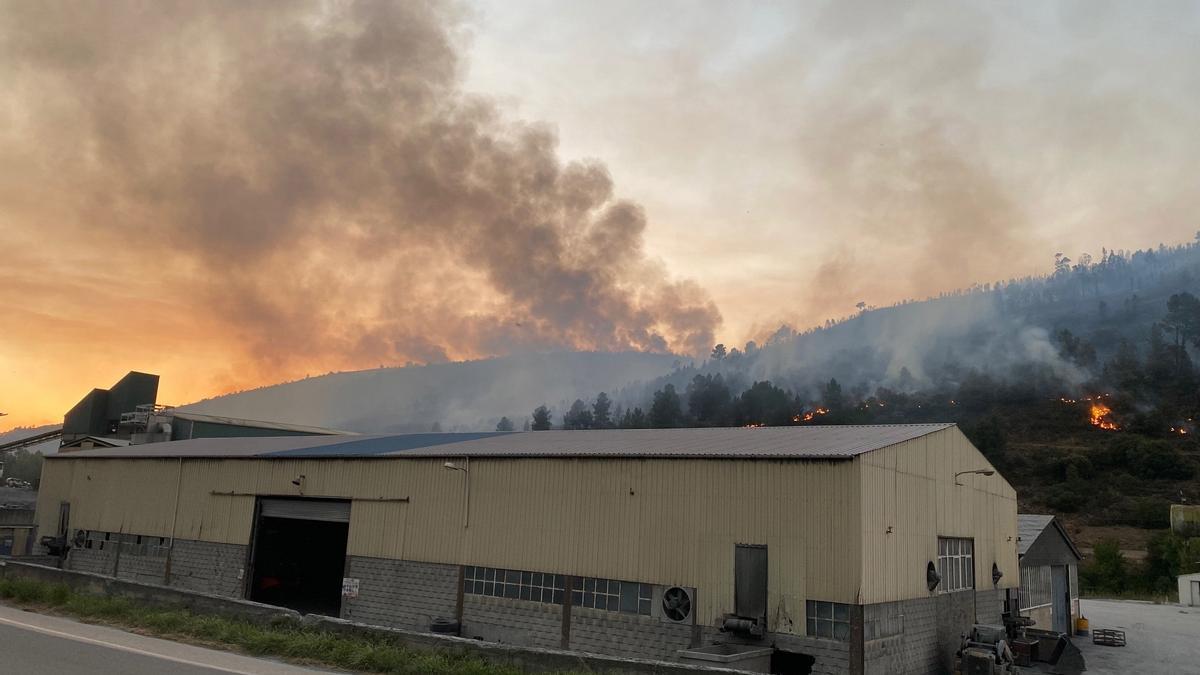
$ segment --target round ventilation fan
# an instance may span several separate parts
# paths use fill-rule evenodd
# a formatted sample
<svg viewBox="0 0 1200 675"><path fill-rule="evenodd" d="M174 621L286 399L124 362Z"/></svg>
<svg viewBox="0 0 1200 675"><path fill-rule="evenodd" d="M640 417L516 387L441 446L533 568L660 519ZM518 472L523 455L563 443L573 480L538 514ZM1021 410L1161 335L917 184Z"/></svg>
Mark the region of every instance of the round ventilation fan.
<svg viewBox="0 0 1200 675"><path fill-rule="evenodd" d="M692 607L692 600L687 590L680 587L670 587L664 591L662 599L662 605L664 616L673 621L682 621L686 619L690 616Z"/></svg>

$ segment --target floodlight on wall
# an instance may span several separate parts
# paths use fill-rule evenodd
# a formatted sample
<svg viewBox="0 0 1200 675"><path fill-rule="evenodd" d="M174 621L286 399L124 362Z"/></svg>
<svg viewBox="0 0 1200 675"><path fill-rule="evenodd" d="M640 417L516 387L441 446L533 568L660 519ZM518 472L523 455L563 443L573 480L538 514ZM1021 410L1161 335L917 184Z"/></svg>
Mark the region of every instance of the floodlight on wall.
<svg viewBox="0 0 1200 675"><path fill-rule="evenodd" d="M292 484L298 488L299 494L303 495L306 478L305 474L301 474L291 481Z"/></svg>
<svg viewBox="0 0 1200 675"><path fill-rule="evenodd" d="M932 592L936 589L942 579L941 575L937 570L935 563L933 561L929 561L926 570L926 581L929 591Z"/></svg>
<svg viewBox="0 0 1200 675"><path fill-rule="evenodd" d="M956 485L964 485L958 482L958 477L962 475L971 474L977 474L987 476L991 476L995 474L995 471L991 469L977 469L975 470L970 470L957 472L954 476L954 481Z"/></svg>
<svg viewBox="0 0 1200 675"><path fill-rule="evenodd" d="M994 561L992 568L992 577L993 585L997 585L1003 576L1002 571L998 567L998 566Z"/></svg>
<svg viewBox="0 0 1200 675"><path fill-rule="evenodd" d="M463 471L466 472L467 468L458 465L452 462L448 461L443 463L443 468L451 470Z"/></svg>

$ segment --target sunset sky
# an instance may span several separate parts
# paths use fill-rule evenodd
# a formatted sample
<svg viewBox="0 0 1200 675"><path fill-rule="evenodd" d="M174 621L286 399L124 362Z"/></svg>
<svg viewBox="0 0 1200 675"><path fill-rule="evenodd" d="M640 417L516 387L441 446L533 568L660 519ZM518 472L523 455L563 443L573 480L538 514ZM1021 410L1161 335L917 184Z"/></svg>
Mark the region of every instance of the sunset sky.
<svg viewBox="0 0 1200 675"><path fill-rule="evenodd" d="M3 3L0 9L0 311L0 428L54 422L91 387L108 387L131 368L161 374L160 402L174 403L322 372L568 348L704 352L715 340L738 345L787 323L802 327L850 313L858 300L875 305L1048 270L1055 255L1188 242L1200 227L1200 48L1200 7L1194 3L1018 2L1007 3L713 2L575 2L489 0L463 3Z"/></svg>

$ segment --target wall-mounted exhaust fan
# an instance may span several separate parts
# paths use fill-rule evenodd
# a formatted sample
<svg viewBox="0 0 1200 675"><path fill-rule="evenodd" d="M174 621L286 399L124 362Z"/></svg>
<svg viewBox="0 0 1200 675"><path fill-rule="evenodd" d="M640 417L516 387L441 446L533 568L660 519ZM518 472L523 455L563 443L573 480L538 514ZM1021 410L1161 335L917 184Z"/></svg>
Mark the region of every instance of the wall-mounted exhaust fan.
<svg viewBox="0 0 1200 675"><path fill-rule="evenodd" d="M926 570L926 579L927 587L931 593L936 589L942 580L942 576L938 571L933 561L929 561Z"/></svg>
<svg viewBox="0 0 1200 675"><path fill-rule="evenodd" d="M686 621L691 615L693 602L690 592L685 588L674 586L664 590L662 598L662 610L665 618L677 622Z"/></svg>

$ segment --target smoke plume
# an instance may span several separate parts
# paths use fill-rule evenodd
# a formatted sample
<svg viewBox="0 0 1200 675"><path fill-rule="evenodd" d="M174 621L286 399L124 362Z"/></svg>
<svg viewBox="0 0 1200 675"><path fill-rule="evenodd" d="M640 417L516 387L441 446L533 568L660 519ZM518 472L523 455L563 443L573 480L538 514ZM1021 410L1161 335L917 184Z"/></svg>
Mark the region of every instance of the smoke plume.
<svg viewBox="0 0 1200 675"><path fill-rule="evenodd" d="M428 362L536 349L635 350L696 354L711 345L720 314L706 292L693 282L674 279L642 248L646 217L639 205L617 198L608 169L594 161L564 163L557 155L555 131L546 126L505 121L490 101L463 92L459 7L426 2L204 2L102 3L7 3L0 26L0 191L13 222L38 223L39 232L9 230L4 249L28 245L35 237L116 273L116 284L151 289L165 306L113 306L111 316L154 324L158 311L191 317L195 331L231 334L261 372L285 373L295 363L350 368L409 360ZM108 303L121 296L110 279L91 290Z"/></svg>

